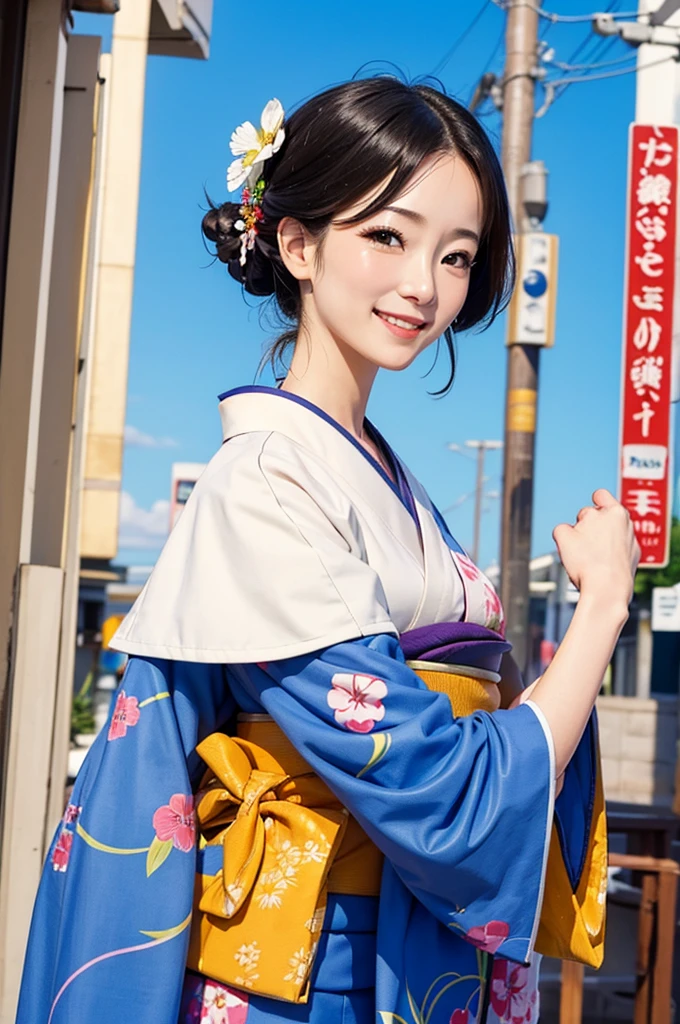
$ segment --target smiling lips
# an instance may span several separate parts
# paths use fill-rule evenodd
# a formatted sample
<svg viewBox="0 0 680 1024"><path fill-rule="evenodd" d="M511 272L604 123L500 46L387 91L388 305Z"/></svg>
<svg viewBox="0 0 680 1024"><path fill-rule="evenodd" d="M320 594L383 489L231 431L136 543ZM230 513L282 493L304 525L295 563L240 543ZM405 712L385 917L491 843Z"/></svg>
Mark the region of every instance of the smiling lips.
<svg viewBox="0 0 680 1024"><path fill-rule="evenodd" d="M373 311L378 318L382 320L390 331L398 337L406 339L412 339L417 337L418 333L428 326L427 322L413 317L402 315L394 315L375 309Z"/></svg>

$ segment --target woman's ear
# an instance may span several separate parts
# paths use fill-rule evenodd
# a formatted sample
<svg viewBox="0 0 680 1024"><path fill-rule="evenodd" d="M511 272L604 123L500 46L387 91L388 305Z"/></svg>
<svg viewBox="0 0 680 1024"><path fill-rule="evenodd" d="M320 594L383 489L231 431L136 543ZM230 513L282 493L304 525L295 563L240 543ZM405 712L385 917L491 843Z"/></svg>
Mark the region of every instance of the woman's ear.
<svg viewBox="0 0 680 1024"><path fill-rule="evenodd" d="M293 277L299 281L310 280L313 275L316 246L308 232L300 222L291 217L283 217L279 224L277 233L279 249L282 261Z"/></svg>

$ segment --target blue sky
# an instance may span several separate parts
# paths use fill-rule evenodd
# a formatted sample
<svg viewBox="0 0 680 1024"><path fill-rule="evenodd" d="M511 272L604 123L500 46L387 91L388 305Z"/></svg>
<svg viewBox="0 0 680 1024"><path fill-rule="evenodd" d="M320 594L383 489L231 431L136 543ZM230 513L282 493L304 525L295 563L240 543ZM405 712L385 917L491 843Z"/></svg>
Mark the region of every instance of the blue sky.
<svg viewBox="0 0 680 1024"><path fill-rule="evenodd" d="M488 0L434 0L419 6L399 0L348 0L340 6L302 0L261 0L248 12L216 0L210 58L207 62L151 56L148 67L127 418L131 443L126 445L123 487L127 494L119 560L122 564L151 562L159 551L173 461L207 461L220 443L217 393L254 380L262 349L273 333L261 327L255 300L245 300L220 263L212 266L200 234L204 186L215 200L225 198L230 132L245 119L256 120L269 97L278 96L286 110L329 85L348 79L369 62L382 69L390 62L409 78L421 77L437 69L448 92L465 102L483 71L502 71L504 13ZM534 554L554 549L550 532L559 521L572 519L597 486L616 487L627 133L634 112L635 74L571 85L536 124L532 156L548 167L550 208L544 227L561 238L556 347L541 354L533 539ZM406 372L379 374L368 413L427 488L440 508L448 508L474 489L475 463L447 450L446 442L502 438L506 366L505 317L485 333L459 337L457 379L451 394L440 400L427 395L445 380L445 363L423 380L432 360L428 352ZM566 62L580 45L576 63L625 57L630 52L623 42L598 40L587 23L545 23L542 32L555 60ZM499 500L490 499L483 520L480 562L485 565L499 556ZM471 545L473 502L469 498L446 516L462 545ZM76 15L76 31L110 36L110 17ZM546 9L563 14L589 13L587 0L546 0ZM488 455L488 491L500 491L501 454ZM498 145L501 125L499 116L487 107L482 121ZM453 54L450 49L480 11L480 18ZM549 77L563 75L554 65Z"/></svg>

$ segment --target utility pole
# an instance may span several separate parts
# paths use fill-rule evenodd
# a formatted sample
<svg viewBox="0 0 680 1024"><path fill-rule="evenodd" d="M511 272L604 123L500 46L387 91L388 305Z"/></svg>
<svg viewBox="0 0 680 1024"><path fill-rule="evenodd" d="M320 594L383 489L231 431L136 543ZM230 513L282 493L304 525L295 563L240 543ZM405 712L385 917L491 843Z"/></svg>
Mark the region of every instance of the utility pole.
<svg viewBox="0 0 680 1024"><path fill-rule="evenodd" d="M481 517L483 497L484 471L485 454L487 450L501 449L503 445L501 441L479 440L467 440L464 445L477 450L477 471L475 497L474 530L473 539L472 561L477 564L479 558L480 536Z"/></svg>
<svg viewBox="0 0 680 1024"><path fill-rule="evenodd" d="M539 345L510 344L508 348L501 547L501 594L506 616L506 633L521 671L526 668L529 601L529 568L532 516L535 435L539 364ZM521 0L507 0L506 59L503 84L502 162L515 230L518 235L527 228L521 193L521 177L523 166L530 161L534 111L535 73L540 0L531 5Z"/></svg>
<svg viewBox="0 0 680 1024"><path fill-rule="evenodd" d="M484 472L485 455L487 451L501 449L503 445L502 441L490 440L465 440L465 447L473 449L477 451L476 459L477 467L475 493L474 522L473 544L471 553L472 561L477 565L479 557L482 507L484 495L483 490L485 481ZM451 443L447 446L449 450L465 454L459 445Z"/></svg>
<svg viewBox="0 0 680 1024"><path fill-rule="evenodd" d="M477 448L477 475L475 493L475 506L472 560L477 564L479 557L479 545L484 476L483 475L484 467L485 447L483 442L479 442ZM465 443L469 446L473 446L474 442L469 441Z"/></svg>

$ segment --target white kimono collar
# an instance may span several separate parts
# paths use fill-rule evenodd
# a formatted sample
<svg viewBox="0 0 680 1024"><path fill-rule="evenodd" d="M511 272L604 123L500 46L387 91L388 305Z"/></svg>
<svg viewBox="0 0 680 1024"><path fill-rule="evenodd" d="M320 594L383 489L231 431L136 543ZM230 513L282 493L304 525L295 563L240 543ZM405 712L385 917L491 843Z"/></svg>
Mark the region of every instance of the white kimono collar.
<svg viewBox="0 0 680 1024"><path fill-rule="evenodd" d="M279 432L329 463L350 488L358 488L366 501L383 484L389 488L397 501L380 501L381 514L394 534L404 539L412 551L420 551L425 580L420 603L409 628L446 619L445 610L451 601L451 550L464 556L464 551L451 535L424 488L405 465L398 460L414 499L416 519L396 485L382 467L358 441L355 437L321 408L301 397L276 388L255 385L236 388L221 395L219 408L225 441L240 434L256 431ZM469 583L454 560L465 595L466 613L469 605Z"/></svg>
<svg viewBox="0 0 680 1024"><path fill-rule="evenodd" d="M109 646L130 654L198 662L243 663L295 656L361 636L392 633L465 616L468 586L453 558L426 492L401 462L397 463L411 487L415 516L384 469L349 433L315 405L288 393L257 386L236 389L223 396L220 406L225 442L197 483L143 591Z"/></svg>
<svg viewBox="0 0 680 1024"><path fill-rule="evenodd" d="M240 434L263 430L281 432L304 447L331 462L328 456L329 448L347 457L347 441L369 466L369 475L361 474L370 480L375 472L392 491L410 515L410 511L397 485L393 482L380 463L367 451L351 433L321 408L306 399L280 389L258 385L252 385L235 388L220 395L219 409L225 442ZM310 412L321 421L310 426ZM406 476L406 466L400 465Z"/></svg>

